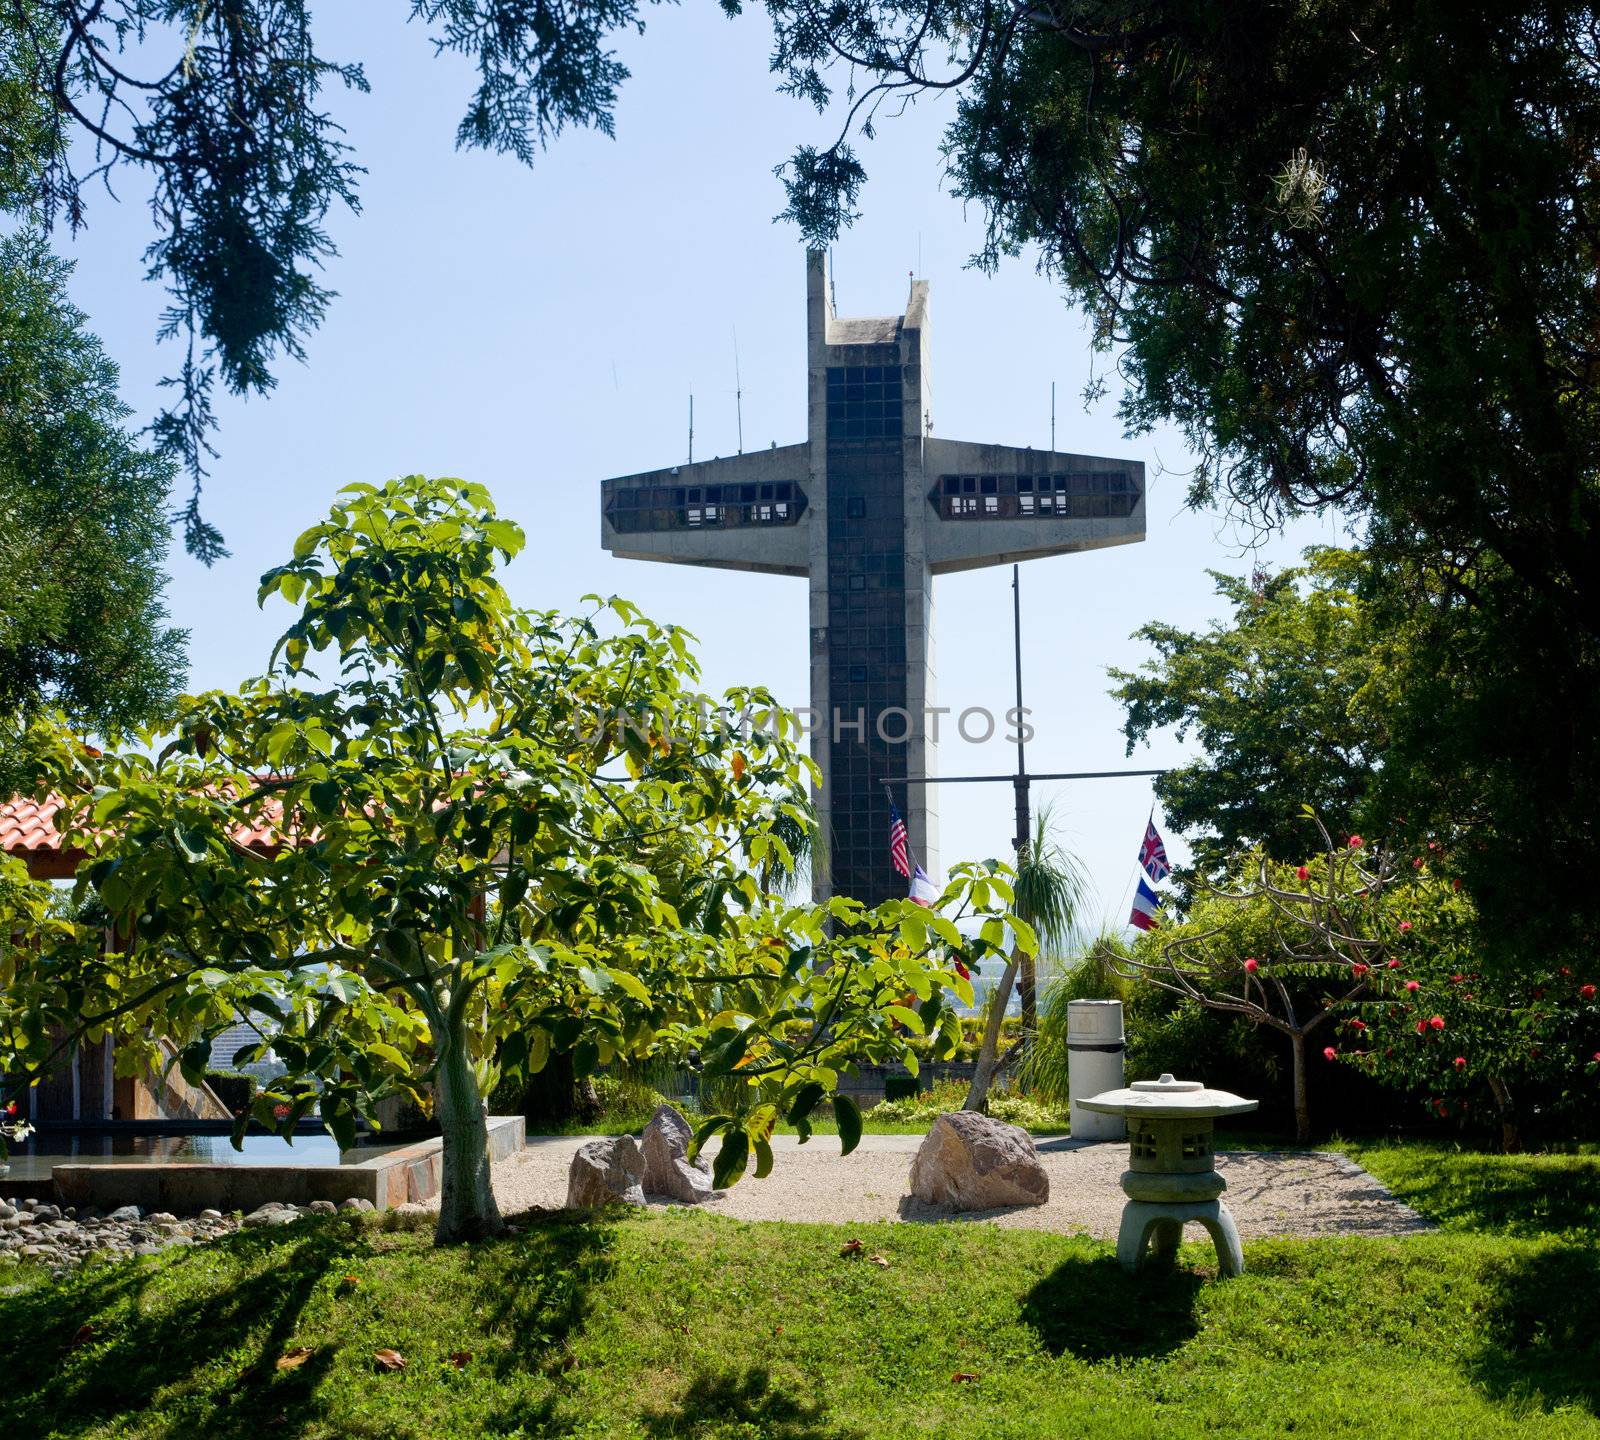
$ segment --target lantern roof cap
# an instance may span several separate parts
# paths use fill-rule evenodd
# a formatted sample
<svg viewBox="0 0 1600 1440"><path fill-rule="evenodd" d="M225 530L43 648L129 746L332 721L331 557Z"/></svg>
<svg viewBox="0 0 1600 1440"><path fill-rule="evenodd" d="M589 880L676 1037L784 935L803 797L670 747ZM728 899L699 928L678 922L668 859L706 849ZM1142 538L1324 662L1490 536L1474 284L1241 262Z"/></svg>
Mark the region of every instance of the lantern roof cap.
<svg viewBox="0 0 1600 1440"><path fill-rule="evenodd" d="M1229 1092L1207 1088L1201 1082L1175 1079L1171 1074L1163 1074L1158 1080L1137 1082L1126 1088L1108 1091L1078 1102L1081 1107L1090 1111L1127 1117L1140 1116L1151 1118L1204 1118L1244 1113L1258 1108L1258 1101L1241 1097Z"/></svg>

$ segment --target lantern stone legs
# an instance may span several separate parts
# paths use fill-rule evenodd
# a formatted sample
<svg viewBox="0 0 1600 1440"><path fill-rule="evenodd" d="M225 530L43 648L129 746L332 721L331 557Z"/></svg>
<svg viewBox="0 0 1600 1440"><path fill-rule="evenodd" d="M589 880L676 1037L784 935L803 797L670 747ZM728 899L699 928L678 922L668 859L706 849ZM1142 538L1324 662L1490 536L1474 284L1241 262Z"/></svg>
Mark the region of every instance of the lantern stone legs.
<svg viewBox="0 0 1600 1440"><path fill-rule="evenodd" d="M1117 1261L1128 1271L1138 1270L1147 1257L1168 1262L1174 1257L1186 1222L1204 1226L1215 1246L1221 1277L1239 1276L1244 1270L1241 1242L1233 1218L1221 1199L1227 1181L1215 1170L1214 1127L1216 1117L1254 1111L1256 1102L1164 1074L1156 1081L1140 1081L1125 1089L1106 1092L1080 1102L1086 1110L1125 1117L1129 1125L1129 1167L1119 1179L1128 1200L1123 1211L1117 1245Z"/></svg>
<svg viewBox="0 0 1600 1440"><path fill-rule="evenodd" d="M1176 1253L1184 1224L1192 1222L1202 1225L1210 1235L1216 1250L1220 1275L1230 1277L1241 1275L1244 1269L1241 1243L1232 1215L1219 1198L1210 1201L1185 1204L1131 1200L1124 1207L1117 1243L1117 1259L1124 1269L1131 1272L1141 1268L1148 1248L1150 1258L1158 1262L1170 1261Z"/></svg>

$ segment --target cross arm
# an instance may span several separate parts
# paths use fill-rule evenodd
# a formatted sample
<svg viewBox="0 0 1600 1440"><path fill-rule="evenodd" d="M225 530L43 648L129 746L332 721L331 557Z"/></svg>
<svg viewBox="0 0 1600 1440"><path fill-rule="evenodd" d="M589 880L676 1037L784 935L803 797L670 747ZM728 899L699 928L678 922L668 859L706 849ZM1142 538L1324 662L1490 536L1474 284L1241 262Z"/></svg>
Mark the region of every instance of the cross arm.
<svg viewBox="0 0 1600 1440"><path fill-rule="evenodd" d="M810 445L799 444L606 480L602 483L601 522L603 548L619 557L803 576L809 572L809 516L806 488Z"/></svg>
<svg viewBox="0 0 1600 1440"><path fill-rule="evenodd" d="M924 473L927 478L926 553L933 573L945 573L1141 541L1145 532L1145 479L1143 462L929 438L924 445Z"/></svg>

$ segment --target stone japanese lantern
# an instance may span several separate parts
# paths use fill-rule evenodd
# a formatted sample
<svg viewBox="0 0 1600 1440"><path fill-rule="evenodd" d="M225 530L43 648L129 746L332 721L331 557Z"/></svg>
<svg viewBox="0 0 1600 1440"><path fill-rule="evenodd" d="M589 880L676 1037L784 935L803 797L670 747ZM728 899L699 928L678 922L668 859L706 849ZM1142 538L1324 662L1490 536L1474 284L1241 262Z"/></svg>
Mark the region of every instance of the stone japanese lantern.
<svg viewBox="0 0 1600 1440"><path fill-rule="evenodd" d="M1130 1272L1140 1267L1148 1245L1157 1259L1171 1259L1177 1248L1185 1222L1202 1224L1214 1241L1222 1276L1243 1273L1242 1249L1234 1220L1220 1198L1227 1184L1214 1167L1214 1118L1254 1111L1259 1102L1163 1074L1158 1081L1144 1081L1078 1101L1084 1110L1126 1118L1130 1145L1130 1167L1120 1178L1128 1200L1123 1212L1117 1244L1117 1259Z"/></svg>

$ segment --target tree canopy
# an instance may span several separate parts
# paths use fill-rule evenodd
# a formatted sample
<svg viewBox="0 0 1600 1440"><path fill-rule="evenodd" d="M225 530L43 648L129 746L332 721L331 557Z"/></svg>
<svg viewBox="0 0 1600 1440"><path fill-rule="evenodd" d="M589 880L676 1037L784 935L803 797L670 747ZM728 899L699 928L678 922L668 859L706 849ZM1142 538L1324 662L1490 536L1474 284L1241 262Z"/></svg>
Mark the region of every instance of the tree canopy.
<svg viewBox="0 0 1600 1440"><path fill-rule="evenodd" d="M1218 596L1232 607L1232 617L1200 633L1153 621L1134 633L1156 653L1136 671L1111 670L1114 697L1124 706L1128 752L1158 730L1171 728L1180 739L1192 734L1205 751L1202 758L1165 771L1154 782L1156 796L1169 821L1191 839L1194 873L1215 883L1231 872L1240 853L1259 847L1275 861L1299 860L1307 839L1302 806L1309 803L1337 829L1370 829L1366 804L1385 750L1384 718L1373 706L1373 674L1380 664L1377 624L1358 590L1367 567L1357 552L1325 548L1307 552L1304 565L1247 580L1212 571Z"/></svg>
<svg viewBox="0 0 1600 1440"><path fill-rule="evenodd" d="M117 371L65 293L71 266L51 254L37 231L0 237L0 575L0 795L10 796L30 778L26 729L45 709L60 708L79 726L110 733L149 720L178 689L184 666L184 634L168 625L162 598L168 538L165 504L172 472L170 463L137 444L122 426L129 412L117 396Z"/></svg>
<svg viewBox="0 0 1600 1440"><path fill-rule="evenodd" d="M757 689L702 696L688 635L615 600L573 617L513 608L494 572L524 541L477 485L412 477L380 488L353 485L260 589L298 608L261 680L180 700L174 725L140 750L97 756L63 733L55 753L57 785L73 799L67 839L87 853L77 883L111 918L109 949L99 925L29 943L37 921L15 906L23 940L0 966L0 1072L37 1076L78 1036L116 1031L124 1069L151 1059L150 1035L169 1036L191 1076L204 1072L211 1038L244 1014L289 1072L254 1101L254 1119L285 1133L314 1107L344 1145L382 1097L402 1091L433 1107L445 1137L440 1239L455 1240L497 1229L482 1101L498 1077L539 1071L552 1053L570 1054L579 1075L607 1062L666 1055L727 1081L735 1101L701 1127L697 1144L721 1134L717 1183L771 1168L770 1137L780 1115L800 1125L856 1061L917 1063L910 1040L931 1035L934 1053L950 1053L961 1037L948 989L970 1004L969 966L1000 953L1007 929L1026 950L1035 945L1001 870L957 866L939 911L896 900L870 911L848 899L797 905L760 888L766 860L804 813L813 776L794 718ZM860 1131L855 1107L842 1095L834 1101L847 1151Z"/></svg>

